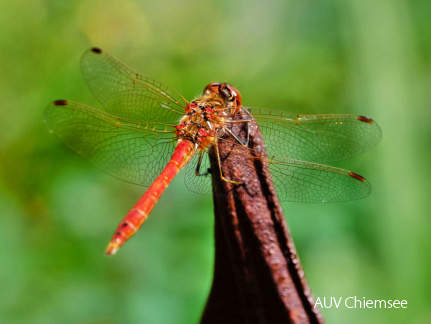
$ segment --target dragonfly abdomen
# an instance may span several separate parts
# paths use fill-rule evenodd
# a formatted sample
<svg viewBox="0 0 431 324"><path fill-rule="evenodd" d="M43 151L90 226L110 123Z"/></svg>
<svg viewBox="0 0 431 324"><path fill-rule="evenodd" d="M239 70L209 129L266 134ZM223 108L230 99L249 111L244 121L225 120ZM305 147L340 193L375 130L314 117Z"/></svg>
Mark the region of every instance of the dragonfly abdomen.
<svg viewBox="0 0 431 324"><path fill-rule="evenodd" d="M188 141L181 141L178 144L170 160L164 169L152 184L126 216L117 228L104 254L111 255L115 254L122 245L136 233L148 217L157 202L170 183L182 168L189 162L195 151L195 145Z"/></svg>

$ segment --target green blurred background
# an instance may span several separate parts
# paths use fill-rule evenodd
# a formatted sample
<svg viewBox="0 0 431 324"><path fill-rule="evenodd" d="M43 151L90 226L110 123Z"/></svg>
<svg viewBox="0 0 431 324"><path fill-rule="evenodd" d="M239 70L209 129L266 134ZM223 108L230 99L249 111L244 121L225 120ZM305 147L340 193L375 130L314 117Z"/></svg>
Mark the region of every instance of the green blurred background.
<svg viewBox="0 0 431 324"><path fill-rule="evenodd" d="M430 158L431 0L388 0L192 1L101 1L14 1L0 0L0 216L0 323L196 323L200 318L211 284L213 261L213 207L211 197L193 194L186 189L180 175L169 188L139 233L113 258L104 257L103 252L117 224L145 190L111 178L65 148L44 126L41 116L47 104L56 99L71 99L101 108L81 77L79 58L89 46L98 46L110 52L137 71L170 85L191 100L209 82L228 81L241 90L245 105L281 109L297 113L354 113L373 117L383 129L383 142L366 154L336 164L366 176L374 187L368 199L347 203L323 205L283 203L284 210L309 282L316 297L348 297L408 300L408 309L323 309L327 323L431 323L430 226L431 163Z"/></svg>

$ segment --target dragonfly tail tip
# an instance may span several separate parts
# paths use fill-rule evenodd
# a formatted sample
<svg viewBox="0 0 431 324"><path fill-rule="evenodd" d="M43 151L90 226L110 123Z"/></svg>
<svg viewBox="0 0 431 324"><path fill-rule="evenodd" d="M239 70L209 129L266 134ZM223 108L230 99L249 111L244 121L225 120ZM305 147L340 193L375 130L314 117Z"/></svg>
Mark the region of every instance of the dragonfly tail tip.
<svg viewBox="0 0 431 324"><path fill-rule="evenodd" d="M119 248L118 244L114 244L111 242L110 242L105 252L105 255L110 256L115 255L119 249Z"/></svg>

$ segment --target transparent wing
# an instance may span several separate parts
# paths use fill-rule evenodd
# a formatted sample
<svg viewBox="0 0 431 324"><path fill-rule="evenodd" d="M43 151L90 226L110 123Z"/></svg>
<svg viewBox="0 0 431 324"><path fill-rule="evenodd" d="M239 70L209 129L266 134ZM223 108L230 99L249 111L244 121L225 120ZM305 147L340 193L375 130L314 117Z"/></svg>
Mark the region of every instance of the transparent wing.
<svg viewBox="0 0 431 324"><path fill-rule="evenodd" d="M81 60L81 67L85 78L91 90L108 112L121 118L125 118L140 121L149 121L169 123L177 123L180 118L184 113L184 110L187 105L187 101L175 90L162 83L138 74L129 68L107 52L97 48L91 48L85 52Z"/></svg>
<svg viewBox="0 0 431 324"><path fill-rule="evenodd" d="M273 181L279 197L280 201L303 202L321 203L328 202L339 202L359 199L367 197L371 191L371 186L364 178L350 171L324 165L309 162L287 159L281 160L270 160L269 167Z"/></svg>
<svg viewBox="0 0 431 324"><path fill-rule="evenodd" d="M354 200L363 198L369 195L371 191L371 186L362 176L350 171L338 168L315 163L272 156L269 156L267 166L262 165L262 169L269 169L276 190L281 201L319 203L328 202L338 202ZM204 176L196 176L195 173L197 163L199 158L197 153L189 164L187 168L185 180L187 188L194 192L202 194L212 194L212 189L211 174L206 171L210 168L209 155L205 153L200 166L200 173L208 173ZM232 144L231 149L232 153L237 155L244 154L244 158L239 157L233 167L245 170L249 168L249 157L254 155L258 159L266 159L256 151L251 154L244 153L244 149L229 139ZM243 181L239 178L230 180Z"/></svg>
<svg viewBox="0 0 431 324"><path fill-rule="evenodd" d="M174 129L173 125L151 122L141 123L123 118L119 118L110 114L72 101L59 100L50 104L46 109L44 115L44 120L50 130L72 150L87 159L106 172L122 180L141 185L149 186L162 170L170 159L176 145Z"/></svg>
<svg viewBox="0 0 431 324"><path fill-rule="evenodd" d="M337 115L333 114L325 115L299 115L272 110L259 108L251 108L251 113L262 132L267 150L268 154L293 159L317 162L317 163L335 161L345 159L364 152L375 146L381 139L381 130L377 123L371 119L363 116L355 115Z"/></svg>
<svg viewBox="0 0 431 324"><path fill-rule="evenodd" d="M200 174L199 177L195 174L199 158L200 153L198 152L192 159L188 164L186 168L185 181L186 187L193 192L200 194L208 195L212 195L212 185L211 168L209 158L209 154L205 152L202 159L199 170Z"/></svg>

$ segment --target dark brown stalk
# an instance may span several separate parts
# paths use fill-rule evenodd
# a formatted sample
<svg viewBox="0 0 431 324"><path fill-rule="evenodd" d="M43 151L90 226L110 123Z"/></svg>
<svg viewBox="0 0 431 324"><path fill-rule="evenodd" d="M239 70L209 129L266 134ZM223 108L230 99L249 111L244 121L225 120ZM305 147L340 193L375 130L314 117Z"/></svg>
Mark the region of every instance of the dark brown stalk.
<svg viewBox="0 0 431 324"><path fill-rule="evenodd" d="M221 180L217 160L213 151L211 158L215 213L215 268L212 288L201 320L202 324L219 323L227 324L232 323L325 323L318 309L314 307L314 301L304 275L269 173L266 167L267 162L261 159L256 159L255 154L266 154L260 130L253 121L249 125L251 151L235 144L235 150L241 150L246 153L232 154L233 140L219 142L222 172L226 179L241 179L245 182L242 186ZM233 124L232 130L243 138L247 132L247 125L243 123Z"/></svg>

